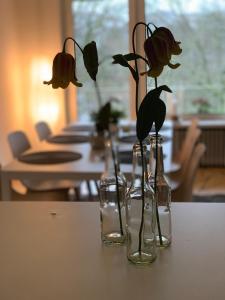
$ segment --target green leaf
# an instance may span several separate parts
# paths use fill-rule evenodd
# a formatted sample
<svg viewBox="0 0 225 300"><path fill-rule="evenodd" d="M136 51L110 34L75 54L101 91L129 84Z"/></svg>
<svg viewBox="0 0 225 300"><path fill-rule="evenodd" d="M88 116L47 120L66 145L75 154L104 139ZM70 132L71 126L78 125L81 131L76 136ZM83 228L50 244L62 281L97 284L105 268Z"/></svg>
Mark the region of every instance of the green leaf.
<svg viewBox="0 0 225 300"><path fill-rule="evenodd" d="M112 103L108 102L103 106L102 106L99 112L100 115L105 116L109 116L110 114L111 108L111 104Z"/></svg>
<svg viewBox="0 0 225 300"><path fill-rule="evenodd" d="M162 91L172 92L169 88L168 86L164 85L149 91L144 98L139 108L137 116L136 130L138 139L142 141L146 138L151 130L153 123L155 123L155 128L157 133L160 130L163 125L165 119L166 113L166 108L165 104L159 97Z"/></svg>
<svg viewBox="0 0 225 300"><path fill-rule="evenodd" d="M118 54L113 56L114 61L111 63L116 64L120 64L122 66L127 67L128 65L127 61L126 60L122 54Z"/></svg>
<svg viewBox="0 0 225 300"><path fill-rule="evenodd" d="M91 43L89 43L84 47L83 52L83 56L84 64L88 73L92 80L96 81L96 77L98 70L98 54L96 44L93 40Z"/></svg>
<svg viewBox="0 0 225 300"><path fill-rule="evenodd" d="M139 80L138 79L138 74L129 64L122 54L118 54L113 56L114 61L111 63L115 64L119 64L124 67L128 67L135 81Z"/></svg>
<svg viewBox="0 0 225 300"><path fill-rule="evenodd" d="M141 59L145 61L147 63L149 62L142 56L138 54L133 53L129 53L122 56L128 61L131 61L137 59Z"/></svg>
<svg viewBox="0 0 225 300"><path fill-rule="evenodd" d="M137 116L136 129L137 136L140 141L143 141L148 135L152 127L154 120L154 112L152 108L152 105L153 101L151 101L151 92L149 92L144 98L139 108Z"/></svg>
<svg viewBox="0 0 225 300"><path fill-rule="evenodd" d="M108 102L103 106L102 106L98 113L97 118L97 120L96 120L101 129L109 130L109 125L111 114L111 104L112 103Z"/></svg>
<svg viewBox="0 0 225 300"><path fill-rule="evenodd" d="M163 85L161 86L160 86L154 89L149 92L150 94L151 99L157 99L159 98L162 91L164 91L172 93L172 91L167 85Z"/></svg>
<svg viewBox="0 0 225 300"><path fill-rule="evenodd" d="M159 99L155 101L154 102L154 109L153 109L155 113L154 119L155 125L155 129L158 134L159 131L162 127L165 120L166 114L166 106L164 102L160 99Z"/></svg>

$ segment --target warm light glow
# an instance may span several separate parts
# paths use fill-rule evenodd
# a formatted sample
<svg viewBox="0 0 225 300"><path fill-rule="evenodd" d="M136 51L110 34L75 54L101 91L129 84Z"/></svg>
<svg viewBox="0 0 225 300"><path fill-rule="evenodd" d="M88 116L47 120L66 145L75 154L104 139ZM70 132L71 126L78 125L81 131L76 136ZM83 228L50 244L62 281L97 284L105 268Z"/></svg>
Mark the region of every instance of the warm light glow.
<svg viewBox="0 0 225 300"><path fill-rule="evenodd" d="M60 110L63 109L63 95L60 89L53 90L51 86L47 86L43 84L43 80L50 80L52 75L52 61L45 58L40 58L32 60L31 69L31 75L30 98L30 102L31 106L30 107L33 121L35 123L41 120L47 121L50 125L54 125L58 120L60 116Z"/></svg>

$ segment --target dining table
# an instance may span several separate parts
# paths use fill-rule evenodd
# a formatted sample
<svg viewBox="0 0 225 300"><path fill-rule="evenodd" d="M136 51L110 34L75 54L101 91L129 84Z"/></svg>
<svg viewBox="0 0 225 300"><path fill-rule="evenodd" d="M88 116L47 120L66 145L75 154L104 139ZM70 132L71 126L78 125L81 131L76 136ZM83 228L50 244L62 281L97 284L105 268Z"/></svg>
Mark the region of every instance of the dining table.
<svg viewBox="0 0 225 300"><path fill-rule="evenodd" d="M2 187L2 199L7 200L5 201L11 200L11 181L14 180L59 180L64 179L77 180L81 181L82 180L88 181L89 180L99 180L101 175L104 171L105 160L104 159L104 150L94 150L90 142L74 143L54 143L46 141L41 141L39 144L25 152L29 161L25 161L14 159L3 167L1 171ZM64 153L60 154L67 154L64 152L70 152L75 159L66 162L60 161L60 163L40 163L32 163L29 157L33 154L41 154L41 152L47 152L49 158L53 160L55 151ZM169 128L167 139L163 146L165 156L164 161L164 167L166 173L177 170L180 168L179 164L172 162L172 132ZM132 173L132 156L130 159L130 163L124 162L126 163L121 162L121 170L129 180ZM129 152L132 154L132 144L128 143L119 143L119 150L121 154ZM66 135L75 134L67 132ZM85 135L87 138L87 133Z"/></svg>
<svg viewBox="0 0 225 300"><path fill-rule="evenodd" d="M157 259L151 264L147 266L137 266L128 261L126 257L126 246L106 246L101 241L99 203L95 202L62 202L0 201L0 300L107 300L135 300L139 299L146 300L152 299L157 300L202 300L225 299L225 203L172 203L171 207L172 217L172 242L169 248L163 249L157 248Z"/></svg>

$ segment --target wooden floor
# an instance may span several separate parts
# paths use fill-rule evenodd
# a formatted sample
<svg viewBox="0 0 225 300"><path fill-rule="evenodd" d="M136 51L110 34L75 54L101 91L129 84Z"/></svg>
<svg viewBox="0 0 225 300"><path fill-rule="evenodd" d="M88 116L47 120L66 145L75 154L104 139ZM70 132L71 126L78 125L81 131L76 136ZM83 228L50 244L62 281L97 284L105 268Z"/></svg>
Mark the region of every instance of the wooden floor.
<svg viewBox="0 0 225 300"><path fill-rule="evenodd" d="M221 195L225 195L225 168L200 168L198 172L197 177L195 181L194 188L194 192L193 194L197 196L208 196Z"/></svg>

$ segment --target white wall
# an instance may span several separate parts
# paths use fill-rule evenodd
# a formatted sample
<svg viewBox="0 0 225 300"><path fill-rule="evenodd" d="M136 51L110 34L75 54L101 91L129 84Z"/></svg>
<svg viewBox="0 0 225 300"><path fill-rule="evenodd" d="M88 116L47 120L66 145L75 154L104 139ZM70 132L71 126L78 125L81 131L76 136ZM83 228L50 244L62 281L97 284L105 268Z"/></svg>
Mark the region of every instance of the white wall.
<svg viewBox="0 0 225 300"><path fill-rule="evenodd" d="M50 124L53 130L56 130L64 125L65 121L64 100L64 91L60 89L54 90L49 86L41 84L43 80L49 80L51 77L51 72L52 60L57 52L60 52L62 47L61 28L61 14L60 0L1 0L0 5L0 35L1 39L0 52L0 155L0 163L3 165L11 159L11 154L8 147L7 136L10 131L17 130L25 130L33 144L37 140L34 130L34 125L38 120L43 119L47 120Z"/></svg>

